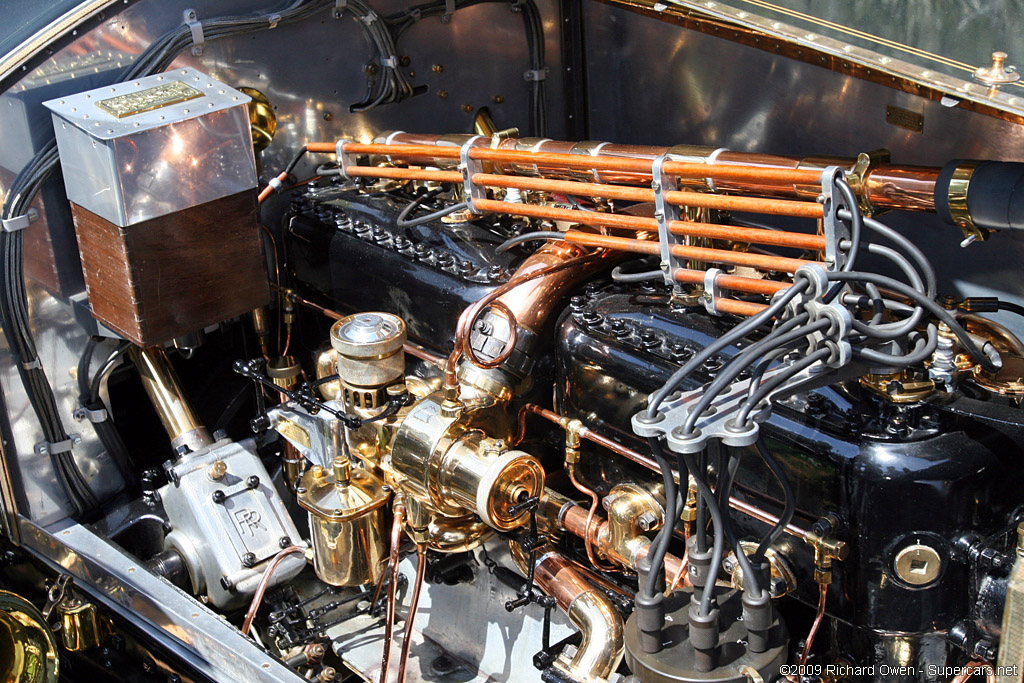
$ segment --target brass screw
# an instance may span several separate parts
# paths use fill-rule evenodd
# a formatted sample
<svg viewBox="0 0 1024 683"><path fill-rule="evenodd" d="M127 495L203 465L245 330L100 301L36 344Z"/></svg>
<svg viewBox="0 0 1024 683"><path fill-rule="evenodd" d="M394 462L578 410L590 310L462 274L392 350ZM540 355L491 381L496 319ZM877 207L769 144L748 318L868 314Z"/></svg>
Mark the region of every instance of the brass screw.
<svg viewBox="0 0 1024 683"><path fill-rule="evenodd" d="M447 99L448 95L448 91L444 90L440 90L438 93L439 98L443 100L443 99Z"/></svg>
<svg viewBox="0 0 1024 683"><path fill-rule="evenodd" d="M433 64L431 68L431 70L435 73L441 73L445 70L444 69L443 65L439 64Z"/></svg>
<svg viewBox="0 0 1024 683"><path fill-rule="evenodd" d="M462 105L462 110L467 113L471 113L474 109L473 105L469 104L466 104Z"/></svg>
<svg viewBox="0 0 1024 683"><path fill-rule="evenodd" d="M494 95L492 99L495 104L499 104L503 103L504 99L504 97L500 95Z"/></svg>

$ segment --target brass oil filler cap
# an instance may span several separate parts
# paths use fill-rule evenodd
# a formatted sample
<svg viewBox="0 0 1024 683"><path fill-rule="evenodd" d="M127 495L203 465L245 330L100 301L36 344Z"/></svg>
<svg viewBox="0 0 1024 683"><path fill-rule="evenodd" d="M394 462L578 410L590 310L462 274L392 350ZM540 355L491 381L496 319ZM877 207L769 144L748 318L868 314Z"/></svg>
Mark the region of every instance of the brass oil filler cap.
<svg viewBox="0 0 1024 683"><path fill-rule="evenodd" d="M344 387L343 398L346 407L363 408L375 408L386 402L386 387L403 379L405 364L403 349L407 336L405 321L397 316L382 312L366 312L348 316L336 322L331 328L330 335L331 344L337 353L337 370Z"/></svg>

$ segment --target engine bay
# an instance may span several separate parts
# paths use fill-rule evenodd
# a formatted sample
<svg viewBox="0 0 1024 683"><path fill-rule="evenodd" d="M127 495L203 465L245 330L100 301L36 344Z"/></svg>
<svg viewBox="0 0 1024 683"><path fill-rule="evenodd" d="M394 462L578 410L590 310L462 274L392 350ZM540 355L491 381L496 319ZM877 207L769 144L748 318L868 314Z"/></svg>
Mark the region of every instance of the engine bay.
<svg viewBox="0 0 1024 683"><path fill-rule="evenodd" d="M595 2L431 3L411 8L303 0L264 13L130 3L90 17L3 85L5 97L35 111L27 150L5 152L0 318L5 336L0 567L0 656L10 642L10 680L523 681L617 683L1021 680L1024 655L1024 417L1024 301L1018 261L1024 216L1024 167L1012 75L997 52L951 105L942 78L896 86L852 68L753 42L785 35L708 3L706 10ZM663 74L630 77L647 54L640 46L684 34L685 50L755 58L752 80L792 67L809 92L853 92L850 102L807 118L803 92L759 91L723 63L682 86ZM652 83L708 101L703 120L664 121ZM758 113L737 127L722 91ZM862 112L898 96L881 121ZM350 42L321 40L342 25Z"/></svg>

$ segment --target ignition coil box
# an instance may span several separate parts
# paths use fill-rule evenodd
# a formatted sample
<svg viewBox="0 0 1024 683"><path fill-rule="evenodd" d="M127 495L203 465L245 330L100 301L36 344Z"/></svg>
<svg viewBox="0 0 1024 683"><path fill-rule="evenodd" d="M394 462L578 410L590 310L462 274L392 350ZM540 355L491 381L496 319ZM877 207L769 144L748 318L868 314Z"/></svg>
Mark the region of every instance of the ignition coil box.
<svg viewBox="0 0 1024 683"><path fill-rule="evenodd" d="M193 69L183 68L45 102L52 113L64 179L71 205L91 310L97 319L135 343L146 346L165 342L261 306L270 298L256 212L256 172L247 107L250 97Z"/></svg>

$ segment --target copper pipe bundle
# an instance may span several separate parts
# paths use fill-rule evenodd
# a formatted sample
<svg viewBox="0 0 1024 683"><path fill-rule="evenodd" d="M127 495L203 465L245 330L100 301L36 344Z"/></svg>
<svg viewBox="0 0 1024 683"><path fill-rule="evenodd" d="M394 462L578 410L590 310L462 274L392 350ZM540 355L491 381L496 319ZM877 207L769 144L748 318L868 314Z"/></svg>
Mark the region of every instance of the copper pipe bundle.
<svg viewBox="0 0 1024 683"><path fill-rule="evenodd" d="M396 133L386 136L387 144L345 144L346 153L380 155L394 162L452 168L459 163L461 145L472 142L471 159L488 162L499 172L555 176L573 179L583 175L608 182L650 183L652 179L652 162L660 156L673 152L671 148L588 142L584 143L533 139L508 139L500 141L497 149L490 149L491 138L466 135L432 135ZM680 178L716 181L716 191L756 193L771 196L815 198L822 168L830 163L852 171L855 159L817 157L803 158L696 148L683 151L691 159L664 162L664 173ZM934 192L940 168L877 163L864 172L860 192L876 208L935 212ZM335 153L335 143L309 143L310 152ZM709 163L694 162L693 157Z"/></svg>

